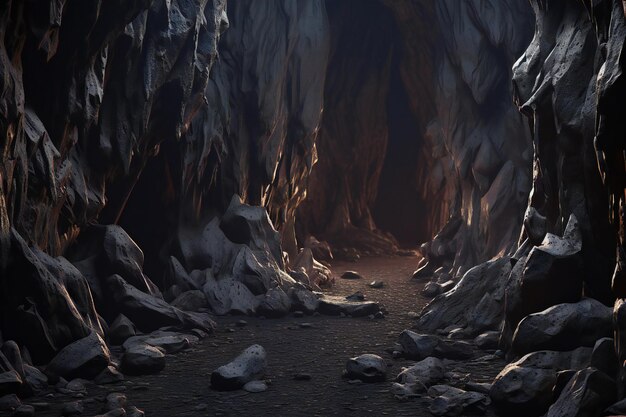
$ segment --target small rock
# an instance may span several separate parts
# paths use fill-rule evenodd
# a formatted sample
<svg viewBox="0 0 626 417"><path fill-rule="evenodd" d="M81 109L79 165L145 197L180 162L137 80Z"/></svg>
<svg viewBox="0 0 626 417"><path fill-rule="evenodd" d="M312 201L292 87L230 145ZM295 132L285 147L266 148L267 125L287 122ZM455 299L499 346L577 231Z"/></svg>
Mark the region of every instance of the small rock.
<svg viewBox="0 0 626 417"><path fill-rule="evenodd" d="M483 350L496 350L498 347L500 334L496 331L490 331L481 334L474 339L474 344L479 348Z"/></svg>
<svg viewBox="0 0 626 417"><path fill-rule="evenodd" d="M52 360L46 368L46 374L51 375L60 376L68 378L84 377L89 379L94 378L104 369L109 365L110 359L110 353L106 344L96 332L92 332L89 336L72 343L61 350Z"/></svg>
<svg viewBox="0 0 626 417"><path fill-rule="evenodd" d="M36 393L40 393L48 389L48 379L46 375L37 368L30 365L24 364L25 377L25 381L32 390Z"/></svg>
<svg viewBox="0 0 626 417"><path fill-rule="evenodd" d="M489 383L488 383L467 382L466 384L465 382L465 390L468 391L477 392L483 394L488 395L491 387L491 383Z"/></svg>
<svg viewBox="0 0 626 417"><path fill-rule="evenodd" d="M211 378L211 388L218 390L234 390L239 389L249 382L255 380L264 375L266 367L266 353L263 347L259 345L253 345L248 348L230 363L219 368L212 373Z"/></svg>
<svg viewBox="0 0 626 417"><path fill-rule="evenodd" d="M378 382L386 380L387 366L384 359L379 356L372 354L365 354L354 358L349 359L346 364L346 373L348 378L361 380L365 382Z"/></svg>
<svg viewBox="0 0 626 417"><path fill-rule="evenodd" d="M86 395L87 390L85 386L84 380L79 379L75 379L71 381L70 381L65 388L68 391L75 393L85 393Z"/></svg>
<svg viewBox="0 0 626 417"><path fill-rule="evenodd" d="M105 404L106 411L110 411L121 408L125 407L127 402L127 398L124 394L118 393L112 393L106 396L106 402L106 406Z"/></svg>
<svg viewBox="0 0 626 417"><path fill-rule="evenodd" d="M124 381L124 375L117 370L114 366L108 366L94 379L94 383L98 385L102 385L113 384Z"/></svg>
<svg viewBox="0 0 626 417"><path fill-rule="evenodd" d="M365 295L359 291L355 292L355 293L345 297L347 301L364 301L365 299Z"/></svg>
<svg viewBox="0 0 626 417"><path fill-rule="evenodd" d="M342 279L353 280L361 279L363 278L358 272L354 271L345 271L341 276Z"/></svg>
<svg viewBox="0 0 626 417"><path fill-rule="evenodd" d="M251 393L258 393L266 391L268 389L267 384L263 381L250 381L243 386L243 390L244 390Z"/></svg>
<svg viewBox="0 0 626 417"><path fill-rule="evenodd" d="M127 339L137 334L137 329L135 325L132 321L122 314L119 314L115 320L111 324L107 335L111 343L115 345L120 345L124 343Z"/></svg>
<svg viewBox="0 0 626 417"><path fill-rule="evenodd" d="M486 406L490 404L487 396L476 392L468 392L454 387L443 385L437 385L430 388L428 391L429 396L434 397L429 409L431 413L437 416L460 416L479 412L484 413Z"/></svg>
<svg viewBox="0 0 626 417"><path fill-rule="evenodd" d="M294 310L293 315L296 318L300 318L304 317L304 312L300 311L295 311Z"/></svg>
<svg viewBox="0 0 626 417"><path fill-rule="evenodd" d="M379 289L383 288L384 286L384 282L382 281L372 281L369 285L370 288Z"/></svg>
<svg viewBox="0 0 626 417"><path fill-rule="evenodd" d="M424 388L429 387L443 380L444 378L445 368L442 361L434 357L430 357L418 362L408 368L403 368L396 378L396 382L402 384L416 384Z"/></svg>
<svg viewBox="0 0 626 417"><path fill-rule="evenodd" d="M380 311L376 313L375 312L374 317L376 319L383 319L385 318L385 314L381 311Z"/></svg>
<svg viewBox="0 0 626 417"><path fill-rule="evenodd" d="M295 375L293 379L297 381L310 381L312 377L311 376L310 374L306 373L299 373Z"/></svg>
<svg viewBox="0 0 626 417"><path fill-rule="evenodd" d="M422 295L427 298L433 298L442 293L442 289L441 285L435 282L428 282L424 287L421 292Z"/></svg>
<svg viewBox="0 0 626 417"><path fill-rule="evenodd" d="M239 320L236 324L237 327L246 327L248 324L248 322L244 320Z"/></svg>
<svg viewBox="0 0 626 417"><path fill-rule="evenodd" d="M298 326L303 329L308 329L313 327L312 323L299 323Z"/></svg>

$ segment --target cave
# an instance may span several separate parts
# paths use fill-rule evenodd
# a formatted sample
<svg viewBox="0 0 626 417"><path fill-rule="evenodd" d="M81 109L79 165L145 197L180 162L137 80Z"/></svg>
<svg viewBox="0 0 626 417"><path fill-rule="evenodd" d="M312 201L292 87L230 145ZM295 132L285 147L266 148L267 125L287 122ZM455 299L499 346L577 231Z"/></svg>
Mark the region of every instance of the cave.
<svg viewBox="0 0 626 417"><path fill-rule="evenodd" d="M626 415L626 294L624 112L623 50L626 37L626 8L620 0L566 2L501 0L142 0L106 2L102 0L6 0L0 6L0 416L344 415L390 415L570 417Z"/></svg>

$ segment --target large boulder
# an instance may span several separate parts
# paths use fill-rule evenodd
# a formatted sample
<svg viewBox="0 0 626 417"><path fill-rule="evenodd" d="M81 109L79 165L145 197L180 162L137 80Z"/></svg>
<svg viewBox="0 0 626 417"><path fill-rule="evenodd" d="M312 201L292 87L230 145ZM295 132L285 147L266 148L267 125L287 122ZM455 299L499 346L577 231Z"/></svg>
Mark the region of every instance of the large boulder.
<svg viewBox="0 0 626 417"><path fill-rule="evenodd" d="M503 415L524 417L541 415L546 412L553 401L553 389L557 381L558 372L571 369L578 370L583 369L588 366L591 357L592 349L588 348L580 348L570 352L541 351L528 354L517 361L506 366L495 379L490 390L490 396L494 405Z"/></svg>
<svg viewBox="0 0 626 417"><path fill-rule="evenodd" d="M266 367L266 353L263 347L259 345L253 345L246 349L236 358L231 362L220 367L211 374L211 387L216 390L234 390L242 388L248 382L259 379L264 375Z"/></svg>
<svg viewBox="0 0 626 417"><path fill-rule="evenodd" d="M349 359L346 364L346 376L351 379L357 379L366 382L380 382L386 380L387 369L387 365L383 358L377 355L371 354L365 354Z"/></svg>
<svg viewBox="0 0 626 417"><path fill-rule="evenodd" d="M594 368L587 368L577 372L569 381L554 404L550 407L546 417L583 417L599 415L599 412L613 403L616 399L616 389L614 380L602 372Z"/></svg>
<svg viewBox="0 0 626 417"><path fill-rule="evenodd" d="M52 360L47 366L45 371L49 375L56 377L63 377L67 379L82 378L86 378L90 379L94 378L104 369L110 364L110 352L104 340L96 333L92 332L90 335L71 344L62 349Z"/></svg>
<svg viewBox="0 0 626 417"><path fill-rule="evenodd" d="M557 304L570 303L576 303L581 300L583 293L584 269L582 265L582 237L580 227L576 218L572 213L562 238L547 232L541 245L532 248L526 257L522 257L523 266L512 272L511 281L507 288L506 305L505 339L510 338L520 321L530 314L540 312Z"/></svg>
<svg viewBox="0 0 626 417"><path fill-rule="evenodd" d="M514 334L512 342L512 348L515 353L521 355L535 351L544 350L567 351L583 346L593 347L598 339L612 336L613 332L612 315L612 309L593 299L586 299L574 304L562 304L551 307L541 312L529 315L520 322Z"/></svg>
<svg viewBox="0 0 626 417"><path fill-rule="evenodd" d="M409 330L404 330L399 337L399 344L401 345L404 356L411 359L420 360L430 357L434 357L452 359L469 359L472 355L472 350L471 345L465 342L443 339L433 335L429 335L419 334Z"/></svg>

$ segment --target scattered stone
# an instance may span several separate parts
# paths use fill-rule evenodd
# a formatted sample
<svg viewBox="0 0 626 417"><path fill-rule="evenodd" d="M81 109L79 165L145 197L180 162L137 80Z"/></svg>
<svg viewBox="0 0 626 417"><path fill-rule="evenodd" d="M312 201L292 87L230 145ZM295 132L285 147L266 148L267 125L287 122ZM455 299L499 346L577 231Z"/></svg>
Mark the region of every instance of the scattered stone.
<svg viewBox="0 0 626 417"><path fill-rule="evenodd" d="M363 301L365 301L365 295L361 292L359 291L355 292L355 293L345 297L346 300L354 302Z"/></svg>
<svg viewBox="0 0 626 417"><path fill-rule="evenodd" d="M66 403L63 407L61 412L62 416L74 416L83 414L84 410L84 405L79 401L73 401L75 402Z"/></svg>
<svg viewBox="0 0 626 417"><path fill-rule="evenodd" d="M578 371L563 390L555 403L551 405L546 417L577 417L597 415L599 410L606 408L616 400L615 382L605 374L593 368L588 368Z"/></svg>
<svg viewBox="0 0 626 417"><path fill-rule="evenodd" d="M384 282L382 281L375 281L377 280L373 281L368 285L371 288L376 289L380 289L384 287Z"/></svg>
<svg viewBox="0 0 626 417"><path fill-rule="evenodd" d="M514 334L512 342L512 348L516 353L521 355L531 352L542 350L568 351L582 346L593 347L598 339L605 337L611 337L613 332L612 323L612 309L593 299L585 299L577 303L556 305L538 313L531 314L523 319L519 324Z"/></svg>
<svg viewBox="0 0 626 417"><path fill-rule="evenodd" d="M299 373L295 375L293 379L297 381L310 381L312 378L310 374L306 373Z"/></svg>
<svg viewBox="0 0 626 417"><path fill-rule="evenodd" d="M383 319L385 318L385 314L381 311L374 313L374 319Z"/></svg>
<svg viewBox="0 0 626 417"><path fill-rule="evenodd" d="M118 383L124 381L124 375L117 370L114 366L108 366L94 379L94 383L98 385L102 385L113 384Z"/></svg>
<svg viewBox="0 0 626 417"><path fill-rule="evenodd" d="M126 407L127 398L124 394L118 393L111 393L107 395L105 407L107 412L115 409L122 408Z"/></svg>
<svg viewBox="0 0 626 417"><path fill-rule="evenodd" d="M465 390L468 391L477 392L488 396L491 388L491 384L489 383L465 382Z"/></svg>
<svg viewBox="0 0 626 417"><path fill-rule="evenodd" d="M322 314L330 315L334 316L339 315L349 315L353 317L366 317L371 314L375 314L376 312L380 311L380 307L377 303L369 301L357 302L349 302L341 297L329 296L325 296L323 299L319 300L319 306L318 311Z"/></svg>
<svg viewBox="0 0 626 417"><path fill-rule="evenodd" d="M436 358L430 357L414 364L408 368L403 368L396 378L396 382L405 385L410 385L412 394L413 393L426 391L426 388L438 383L444 379L445 369L443 362Z"/></svg>
<svg viewBox="0 0 626 417"><path fill-rule="evenodd" d="M236 324L237 327L246 327L248 324L248 322L244 320L239 320Z"/></svg>
<svg viewBox="0 0 626 417"><path fill-rule="evenodd" d="M440 284L441 289L441 293L445 293L453 289L456 284L455 281L452 280L448 280Z"/></svg>
<svg viewBox="0 0 626 417"><path fill-rule="evenodd" d="M346 364L346 373L348 378L361 380L364 382L380 382L386 380L387 365L383 358L373 354L366 354L353 358L349 359Z"/></svg>
<svg viewBox="0 0 626 417"><path fill-rule="evenodd" d="M75 393L81 393L86 394L87 390L85 384L86 381L81 379L75 379L67 383L65 389L70 392Z"/></svg>
<svg viewBox="0 0 626 417"><path fill-rule="evenodd" d="M405 356L410 359L421 360L432 356L440 358L454 359L454 360L471 358L472 354L471 347L468 343L464 342L442 339L433 335L426 335L418 334L409 330L405 330L400 334L399 343Z"/></svg>
<svg viewBox="0 0 626 417"><path fill-rule="evenodd" d="M267 384L263 381L250 381L243 386L243 390L244 390L251 393L257 393L264 392L268 389Z"/></svg>
<svg viewBox="0 0 626 417"><path fill-rule="evenodd" d="M358 272L354 271L345 271L341 276L342 279L350 280L354 280L363 279L363 278Z"/></svg>
<svg viewBox="0 0 626 417"><path fill-rule="evenodd" d="M213 372L211 376L211 388L218 390L234 390L242 388L248 382L258 379L264 375L266 367L266 353L264 348L259 345L253 345L248 348L232 361L226 365L222 366Z"/></svg>
<svg viewBox="0 0 626 417"><path fill-rule="evenodd" d="M315 314L317 311L319 305L319 301L316 295L307 289L294 287L295 288L290 289L290 292L292 304L292 308L303 312L307 314Z"/></svg>
<svg viewBox="0 0 626 417"><path fill-rule="evenodd" d="M488 396L475 392L468 392L454 387L443 385L435 385L428 390L428 395L435 398L429 407L429 411L436 416L460 416L478 412L483 413L489 404Z"/></svg>
<svg viewBox="0 0 626 417"><path fill-rule="evenodd" d="M298 326L299 327L303 329L309 329L313 327L312 323L299 323Z"/></svg>
<svg viewBox="0 0 626 417"><path fill-rule="evenodd" d="M129 350L126 351L122 357L121 365L123 372L132 375L143 375L160 373L159 372L165 368L166 361L164 352L159 348L145 344L141 345L137 344L132 346Z"/></svg>
<svg viewBox="0 0 626 417"><path fill-rule="evenodd" d="M304 313L305 312L297 310L299 311L294 311L293 314L294 318L300 318L304 317Z"/></svg>
<svg viewBox="0 0 626 417"><path fill-rule="evenodd" d="M193 335L167 331L163 331L159 330L154 332L149 335L140 336L136 336L129 339L123 345L126 350L130 349L134 345L148 345L162 349L165 353L174 354L186 349L190 347L192 343L196 343L200 340Z"/></svg>

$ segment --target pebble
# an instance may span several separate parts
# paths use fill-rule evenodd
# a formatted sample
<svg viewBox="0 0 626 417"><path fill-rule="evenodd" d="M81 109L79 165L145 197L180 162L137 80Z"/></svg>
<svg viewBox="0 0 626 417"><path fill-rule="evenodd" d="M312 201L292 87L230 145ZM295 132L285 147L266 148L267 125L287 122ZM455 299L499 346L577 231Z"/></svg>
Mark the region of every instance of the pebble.
<svg viewBox="0 0 626 417"><path fill-rule="evenodd" d="M236 324L237 327L246 327L248 324L248 322L244 320L239 320Z"/></svg>
<svg viewBox="0 0 626 417"><path fill-rule="evenodd" d="M299 323L299 325L298 326L303 329L308 329L313 327L312 323Z"/></svg>
<svg viewBox="0 0 626 417"><path fill-rule="evenodd" d="M267 384L263 381L250 381L244 385L243 390L244 390L251 393L258 393L266 391L268 389Z"/></svg>
<svg viewBox="0 0 626 417"><path fill-rule="evenodd" d="M384 287L384 282L380 281L372 281L369 285L370 288L379 289Z"/></svg>
<svg viewBox="0 0 626 417"><path fill-rule="evenodd" d="M310 381L312 377L311 376L310 374L304 373L299 373L294 376L294 380L301 381Z"/></svg>

